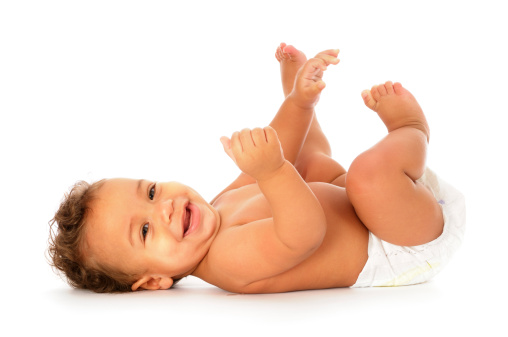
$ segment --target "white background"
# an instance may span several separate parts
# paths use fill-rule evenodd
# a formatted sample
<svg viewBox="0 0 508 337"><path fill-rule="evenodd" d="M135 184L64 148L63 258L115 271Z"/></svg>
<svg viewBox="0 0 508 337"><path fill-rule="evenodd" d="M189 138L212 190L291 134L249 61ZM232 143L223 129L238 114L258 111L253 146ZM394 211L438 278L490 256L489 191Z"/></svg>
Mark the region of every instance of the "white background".
<svg viewBox="0 0 508 337"><path fill-rule="evenodd" d="M100 1L0 1L0 67L1 235L1 329L13 334L53 332L53 336L126 335L222 332L226 335L310 334L328 331L326 335L439 335L471 332L489 336L506 334L505 311L494 306L506 303L506 250L507 222L506 144L507 85L506 14L501 1L192 1ZM64 193L77 179L92 180L115 176L180 181L197 189L208 201L240 172L223 152L219 138L242 128L267 125L283 100L278 64L274 57L275 47L284 40L312 56L323 49L340 48L341 63L325 72L326 89L316 110L338 161L347 167L355 157L385 134L384 127L374 113L363 106L360 91L387 80L400 81L417 97L428 117L432 132L428 165L466 194L468 227L464 244L446 270L428 285L390 289L337 289L266 295L232 295L190 277L172 291L118 295L99 295L70 289L50 268L45 259L48 225Z"/></svg>

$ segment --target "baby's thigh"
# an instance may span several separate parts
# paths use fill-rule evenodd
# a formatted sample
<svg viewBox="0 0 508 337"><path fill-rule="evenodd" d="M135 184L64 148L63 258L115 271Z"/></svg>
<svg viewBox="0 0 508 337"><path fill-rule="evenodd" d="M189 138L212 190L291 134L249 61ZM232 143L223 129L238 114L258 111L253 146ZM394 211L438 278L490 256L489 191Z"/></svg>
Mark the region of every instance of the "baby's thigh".
<svg viewBox="0 0 508 337"><path fill-rule="evenodd" d="M346 171L342 166L329 156L323 153L315 152L304 156L300 156L295 164L295 167L306 182L323 182L330 183L346 173Z"/></svg>

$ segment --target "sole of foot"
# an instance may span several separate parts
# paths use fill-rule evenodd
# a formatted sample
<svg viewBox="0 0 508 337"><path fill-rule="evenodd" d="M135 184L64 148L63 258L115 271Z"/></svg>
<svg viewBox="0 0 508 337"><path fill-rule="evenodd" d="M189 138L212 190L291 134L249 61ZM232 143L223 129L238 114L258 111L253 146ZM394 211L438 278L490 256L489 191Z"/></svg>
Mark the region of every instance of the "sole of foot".
<svg viewBox="0 0 508 337"><path fill-rule="evenodd" d="M285 43L281 43L277 48L275 55L280 64L281 77L284 94L286 98L291 92L293 88L296 74L300 68L307 60L305 54L297 49L291 45L286 45Z"/></svg>
<svg viewBox="0 0 508 337"><path fill-rule="evenodd" d="M394 83L388 80L385 84L375 85L369 90L362 91L362 97L366 106L377 113L390 132L399 128L407 126L416 128L425 133L428 142L430 134L429 127L422 109L413 95L398 82Z"/></svg>

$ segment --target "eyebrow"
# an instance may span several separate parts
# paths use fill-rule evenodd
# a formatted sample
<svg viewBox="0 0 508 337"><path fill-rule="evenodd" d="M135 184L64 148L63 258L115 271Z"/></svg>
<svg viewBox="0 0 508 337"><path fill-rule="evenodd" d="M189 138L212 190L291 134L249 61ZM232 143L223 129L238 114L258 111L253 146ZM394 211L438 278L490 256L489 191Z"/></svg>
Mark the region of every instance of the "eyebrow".
<svg viewBox="0 0 508 337"><path fill-rule="evenodd" d="M132 247L134 247L134 243L132 237L135 223L131 219L129 227L128 235L129 241ZM142 179L139 179L137 185L136 190L136 194L138 195L142 194L142 190L143 182L146 180Z"/></svg>

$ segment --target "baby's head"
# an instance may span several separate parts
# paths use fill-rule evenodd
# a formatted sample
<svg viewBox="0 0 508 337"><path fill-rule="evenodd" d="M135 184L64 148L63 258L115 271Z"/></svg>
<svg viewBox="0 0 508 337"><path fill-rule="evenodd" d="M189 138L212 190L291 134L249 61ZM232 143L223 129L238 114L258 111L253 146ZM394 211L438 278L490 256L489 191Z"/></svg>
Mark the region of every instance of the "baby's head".
<svg viewBox="0 0 508 337"><path fill-rule="evenodd" d="M144 180L122 179L107 179L91 184L79 181L65 196L51 224L49 253L53 266L65 274L70 285L77 288L88 289L98 292L122 292L140 289L168 289L178 280L190 274L195 270L206 255L219 228L220 220L218 212L196 192L187 186L176 182L156 183Z"/></svg>

